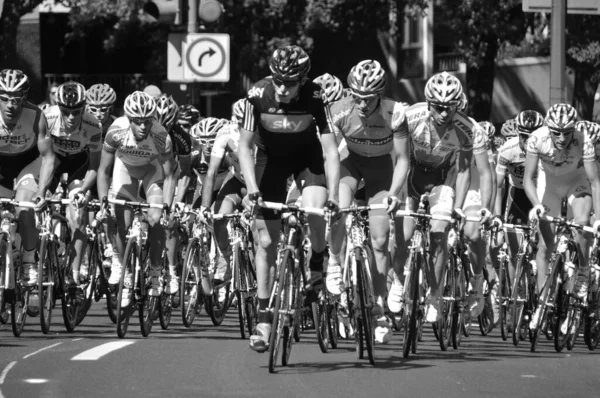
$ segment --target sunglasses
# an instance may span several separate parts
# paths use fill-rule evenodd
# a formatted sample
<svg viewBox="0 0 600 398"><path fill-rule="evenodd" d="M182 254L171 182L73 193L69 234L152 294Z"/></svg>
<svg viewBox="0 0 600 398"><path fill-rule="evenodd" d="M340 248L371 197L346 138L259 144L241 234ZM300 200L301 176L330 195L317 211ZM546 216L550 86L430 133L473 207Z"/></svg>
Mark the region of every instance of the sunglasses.
<svg viewBox="0 0 600 398"><path fill-rule="evenodd" d="M109 111L112 107L113 106L94 107L96 106L88 106L89 111L93 113L105 113Z"/></svg>
<svg viewBox="0 0 600 398"><path fill-rule="evenodd" d="M300 81L284 81L274 77L272 79L274 84L279 87L283 85L283 86L287 88L291 88L296 86L300 84Z"/></svg>
<svg viewBox="0 0 600 398"><path fill-rule="evenodd" d="M130 122L135 124L138 125L142 125L142 124L146 125L152 122L153 118L129 118Z"/></svg>
<svg viewBox="0 0 600 398"><path fill-rule="evenodd" d="M567 136L572 134L575 130L574 128L566 129L559 129L549 128L549 131L556 137L563 136Z"/></svg>
<svg viewBox="0 0 600 398"><path fill-rule="evenodd" d="M9 103L18 104L22 103L24 99L24 97L16 97L4 95L0 95L0 101L5 103Z"/></svg>
<svg viewBox="0 0 600 398"><path fill-rule="evenodd" d="M352 97L355 101L360 102L361 100L365 100L367 102L373 101L373 100L377 99L377 94L365 95L359 94L351 90L351 95Z"/></svg>
<svg viewBox="0 0 600 398"><path fill-rule="evenodd" d="M209 139L201 138L197 138L198 141L201 145L209 147L212 147L215 141L215 138L207 138Z"/></svg>
<svg viewBox="0 0 600 398"><path fill-rule="evenodd" d="M450 104L446 105L442 104L432 103L430 105L432 109L436 111L438 113L449 112L453 112L457 110L458 108L458 104Z"/></svg>
<svg viewBox="0 0 600 398"><path fill-rule="evenodd" d="M69 115L78 116L83 112L83 108L79 108L73 109L59 106L59 108L62 114L66 116L71 116Z"/></svg>

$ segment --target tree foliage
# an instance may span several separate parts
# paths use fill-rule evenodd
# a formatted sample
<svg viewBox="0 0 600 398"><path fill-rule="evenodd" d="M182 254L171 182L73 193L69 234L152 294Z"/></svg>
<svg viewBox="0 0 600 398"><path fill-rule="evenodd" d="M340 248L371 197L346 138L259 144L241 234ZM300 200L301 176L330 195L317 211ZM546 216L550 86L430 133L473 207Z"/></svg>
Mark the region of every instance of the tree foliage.
<svg viewBox="0 0 600 398"><path fill-rule="evenodd" d="M43 1L41 0L5 0L2 8L0 18L0 64L3 67L18 67L18 58L16 48L16 42L17 30L22 16L32 11L38 5Z"/></svg>

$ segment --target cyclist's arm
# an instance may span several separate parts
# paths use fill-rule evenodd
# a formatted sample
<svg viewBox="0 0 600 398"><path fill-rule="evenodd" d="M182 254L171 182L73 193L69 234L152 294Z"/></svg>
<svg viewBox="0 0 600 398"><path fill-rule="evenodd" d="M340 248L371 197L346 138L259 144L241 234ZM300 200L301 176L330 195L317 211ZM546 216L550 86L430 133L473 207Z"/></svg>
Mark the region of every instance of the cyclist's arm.
<svg viewBox="0 0 600 398"><path fill-rule="evenodd" d="M101 151L93 151L95 152L90 152L89 157L89 168L85 175L81 188L81 192L84 194L88 192L93 186L96 182L97 178L97 174L99 167L101 159Z"/></svg>
<svg viewBox="0 0 600 398"><path fill-rule="evenodd" d="M533 153L528 148L528 152L526 156L525 167L523 179L523 183L525 192L531 203L533 207L540 205L542 205L538 197L534 179L534 175L538 165L539 156L537 152Z"/></svg>
<svg viewBox="0 0 600 398"><path fill-rule="evenodd" d="M493 181L489 158L488 154L485 152L479 152L474 155L477 171L479 175L480 180L481 202L482 206L489 209L492 203L493 185Z"/></svg>
<svg viewBox="0 0 600 398"><path fill-rule="evenodd" d="M336 202L337 204L339 197L339 190L340 168L339 154L337 146L337 142L334 134L329 132L325 134L321 134L321 142L325 158L326 175L328 190L328 199Z"/></svg>
<svg viewBox="0 0 600 398"><path fill-rule="evenodd" d="M173 200L175 188L177 183L176 178L175 171L176 167L175 160L173 156L172 152L171 152L160 157L163 170L164 174L163 191L163 203L164 203L170 206Z"/></svg>
<svg viewBox="0 0 600 398"><path fill-rule="evenodd" d="M101 153L100 163L98 168L97 183L98 194L100 199L108 196L111 175L109 174L111 169L113 168L115 157L115 152L110 152L105 149L103 149Z"/></svg>
<svg viewBox="0 0 600 398"><path fill-rule="evenodd" d="M45 193L53 178L55 162L55 155L50 132L47 128L47 122L44 114L42 114L39 120L37 142L38 150L42 159L39 180L37 196L43 198L45 197Z"/></svg>
<svg viewBox="0 0 600 398"><path fill-rule="evenodd" d="M213 155L211 155L209 166L206 176L204 180L204 184L202 188L201 205L206 208L209 208L212 204L213 191L219 168L223 159Z"/></svg>
<svg viewBox="0 0 600 398"><path fill-rule="evenodd" d="M587 177L590 182L592 193L593 207L595 214L599 214L600 210L600 178L598 164L596 161L589 161L591 162L584 161L584 166L587 176Z"/></svg>
<svg viewBox="0 0 600 398"><path fill-rule="evenodd" d="M504 192L505 171L500 171L497 167L496 172L496 192L495 199L494 214L500 216L498 215L502 215L502 200Z"/></svg>
<svg viewBox="0 0 600 398"><path fill-rule="evenodd" d="M252 131L247 130L240 126L240 137L238 151L238 155L242 174L246 183L248 193L258 192L259 188L256 179L254 164L254 160L252 155L256 133Z"/></svg>
<svg viewBox="0 0 600 398"><path fill-rule="evenodd" d="M456 167L457 167L456 187L455 190L456 194L455 201L455 208L462 208L468 192L470 185L470 164L472 160L472 150L466 151L459 151L458 156Z"/></svg>
<svg viewBox="0 0 600 398"><path fill-rule="evenodd" d="M495 167L495 162L493 158L491 158L490 160L489 158L489 163L491 178L491 182L492 194L488 208L491 212L494 208L495 204L495 199L498 193L497 184L497 176L494 169Z"/></svg>
<svg viewBox="0 0 600 398"><path fill-rule="evenodd" d="M396 159L391 186L390 185L389 195L398 197L400 195L402 187L404 186L409 169L409 143L408 136L404 135L405 136L395 136L393 141L394 145L394 151L396 155Z"/></svg>

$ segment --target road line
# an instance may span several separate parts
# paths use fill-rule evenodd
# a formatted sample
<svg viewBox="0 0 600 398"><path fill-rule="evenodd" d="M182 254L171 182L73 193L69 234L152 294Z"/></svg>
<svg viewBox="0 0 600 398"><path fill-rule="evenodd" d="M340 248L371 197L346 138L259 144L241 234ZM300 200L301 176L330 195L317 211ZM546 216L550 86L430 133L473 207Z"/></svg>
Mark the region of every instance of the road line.
<svg viewBox="0 0 600 398"><path fill-rule="evenodd" d="M41 352L46 350L57 346L63 343L61 342L59 342L52 345L45 347L34 352L26 355L22 358L25 359L26 359Z"/></svg>
<svg viewBox="0 0 600 398"><path fill-rule="evenodd" d="M106 343L83 352L75 356L70 360L97 360L102 357L112 352L125 347L134 343L134 341L118 341Z"/></svg>
<svg viewBox="0 0 600 398"><path fill-rule="evenodd" d="M15 364L16 366L17 361L12 361L14 362L10 362L4 369L0 375L0 385L2 385L3 384L6 377L6 376L11 369Z"/></svg>
<svg viewBox="0 0 600 398"><path fill-rule="evenodd" d="M521 375L522 378L535 378L538 376L532 375Z"/></svg>
<svg viewBox="0 0 600 398"><path fill-rule="evenodd" d="M83 340L83 338L75 338L77 339L73 339L72 341L76 341Z"/></svg>

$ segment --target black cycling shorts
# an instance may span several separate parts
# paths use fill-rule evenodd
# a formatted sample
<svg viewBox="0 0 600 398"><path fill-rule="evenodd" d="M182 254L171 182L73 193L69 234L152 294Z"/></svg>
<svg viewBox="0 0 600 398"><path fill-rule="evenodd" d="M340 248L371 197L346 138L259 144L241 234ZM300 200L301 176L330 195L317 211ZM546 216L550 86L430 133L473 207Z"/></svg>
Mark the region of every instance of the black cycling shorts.
<svg viewBox="0 0 600 398"><path fill-rule="evenodd" d="M505 218L505 222L522 225L528 223L528 216L529 212L533 207L524 190L510 186L508 190L506 207Z"/></svg>

